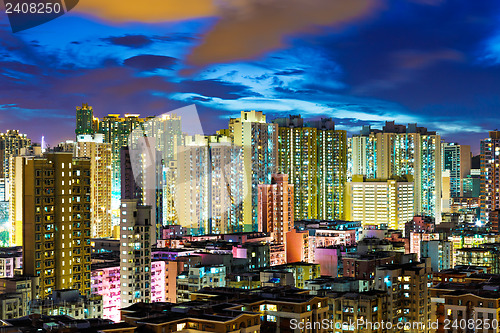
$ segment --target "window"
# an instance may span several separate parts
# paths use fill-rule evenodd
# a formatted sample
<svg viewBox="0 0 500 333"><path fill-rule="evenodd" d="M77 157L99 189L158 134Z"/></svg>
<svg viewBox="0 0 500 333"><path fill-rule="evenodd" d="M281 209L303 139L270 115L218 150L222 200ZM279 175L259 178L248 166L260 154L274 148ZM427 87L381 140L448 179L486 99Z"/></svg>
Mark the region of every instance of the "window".
<svg viewBox="0 0 500 333"><path fill-rule="evenodd" d="M267 315L267 318L266 318L268 322L276 322L276 316L271 315Z"/></svg>

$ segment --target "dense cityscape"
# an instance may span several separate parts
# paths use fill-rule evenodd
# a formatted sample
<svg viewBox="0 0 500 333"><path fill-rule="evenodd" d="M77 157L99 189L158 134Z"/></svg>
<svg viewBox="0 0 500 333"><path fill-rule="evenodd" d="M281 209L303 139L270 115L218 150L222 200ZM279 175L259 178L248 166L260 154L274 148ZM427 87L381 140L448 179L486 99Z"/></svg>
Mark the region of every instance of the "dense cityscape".
<svg viewBox="0 0 500 333"><path fill-rule="evenodd" d="M0 333L500 333L500 0L145 0L4 0L0 2Z"/></svg>
<svg viewBox="0 0 500 333"><path fill-rule="evenodd" d="M499 197L500 131L490 131L478 144L481 154L473 156L474 147L446 141L438 133L413 123L402 125L388 120L380 130L364 125L359 134L351 135L336 128L333 119L308 120L296 115L270 120L261 111L244 111L213 135L189 135L182 131L182 117L174 112L142 119L139 114L111 114L99 119L90 105L76 106L75 137L52 147L14 129L0 134L0 203L2 207L2 247L0 251L0 331L171 332L484 332L498 332L500 315ZM140 150L145 141L149 151Z"/></svg>

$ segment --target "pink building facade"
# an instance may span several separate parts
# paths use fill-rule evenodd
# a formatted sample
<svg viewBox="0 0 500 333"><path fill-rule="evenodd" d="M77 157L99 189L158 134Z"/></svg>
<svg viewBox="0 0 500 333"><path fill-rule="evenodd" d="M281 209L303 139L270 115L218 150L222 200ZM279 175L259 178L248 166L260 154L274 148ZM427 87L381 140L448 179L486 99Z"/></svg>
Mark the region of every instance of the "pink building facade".
<svg viewBox="0 0 500 333"><path fill-rule="evenodd" d="M103 304L103 318L112 320L116 322L120 321L120 266L114 266L112 267L106 267L92 270L91 275L91 292L94 294L98 294L102 296Z"/></svg>
<svg viewBox="0 0 500 333"><path fill-rule="evenodd" d="M166 270L166 265L165 261L152 261L151 266L151 302L165 302L166 298L166 292L165 288L166 284L166 275L165 268Z"/></svg>
<svg viewBox="0 0 500 333"><path fill-rule="evenodd" d="M112 320L116 322L122 321L120 311L121 306L120 289L120 266L113 266L111 267L103 267L92 270L91 277L91 293L102 295L103 307L103 318ZM151 302L164 302L166 298L165 288L166 282L165 268L166 266L164 261L153 261L151 265Z"/></svg>

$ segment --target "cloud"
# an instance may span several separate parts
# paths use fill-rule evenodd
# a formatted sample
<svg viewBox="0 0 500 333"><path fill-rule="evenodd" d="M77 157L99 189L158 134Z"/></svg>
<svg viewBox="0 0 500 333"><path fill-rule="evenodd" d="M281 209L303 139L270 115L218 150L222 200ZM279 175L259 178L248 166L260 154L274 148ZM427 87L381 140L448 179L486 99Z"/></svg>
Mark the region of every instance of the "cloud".
<svg viewBox="0 0 500 333"><path fill-rule="evenodd" d="M404 69L415 70L424 69L436 64L441 61L448 61L459 62L464 60L464 55L456 50L448 49L439 49L428 52L420 50L405 50L398 52L393 55L397 63L397 66Z"/></svg>
<svg viewBox="0 0 500 333"><path fill-rule="evenodd" d="M200 18L217 18L216 22L203 38L202 43L195 48L192 55L187 59L189 64L197 67L209 64L242 59L250 59L262 55L267 51L280 48L287 44L286 38L295 33L311 32L319 26L334 25L339 26L360 19L378 9L385 0L311 0L307 1L299 0L192 0L188 1L168 0L151 0L146 3L136 1L125 4L120 0L87 0L80 2L74 11L117 23L132 22L154 23L179 21ZM125 41L116 41L131 47L141 47L146 41L131 41L129 36Z"/></svg>
<svg viewBox="0 0 500 333"><path fill-rule="evenodd" d="M311 32L320 26L333 25L340 26L360 19L381 8L381 0L311 0L307 1L299 0L228 0L221 1L220 18L204 37L202 43L194 49L187 59L189 64L196 66L204 66L210 64L246 59L252 59L263 55L266 51L282 48L287 45L286 38L293 34Z"/></svg>
<svg viewBox="0 0 500 333"><path fill-rule="evenodd" d="M178 59L171 57L167 56L151 55L144 54L142 55L138 55L124 60L124 65L145 71L150 71L156 69L171 69L176 63Z"/></svg>
<svg viewBox="0 0 500 333"><path fill-rule="evenodd" d="M400 88L402 84L414 81L416 76L420 75L423 71L441 62L463 62L466 58L460 51L449 49L440 49L436 50L400 50L388 55L388 57L393 65L384 73L384 77L374 78L358 86L354 90L356 94L371 94L377 91L385 90L389 89Z"/></svg>
<svg viewBox="0 0 500 333"><path fill-rule="evenodd" d="M80 12L103 19L118 22L141 22L154 23L159 22L189 19L212 16L216 14L217 10L213 0L191 0L187 1L169 0L150 0L146 2L142 1L129 1L125 2L121 0L87 0L80 1L73 11Z"/></svg>
<svg viewBox="0 0 500 333"><path fill-rule="evenodd" d="M490 37L485 40L482 44L482 52L479 57L478 62L482 65L492 66L496 66L500 65L500 29Z"/></svg>
<svg viewBox="0 0 500 333"><path fill-rule="evenodd" d="M304 70L296 69L288 69L274 73L274 75L281 75L285 76L294 75L304 74Z"/></svg>
<svg viewBox="0 0 500 333"><path fill-rule="evenodd" d="M103 39L115 45L117 45L124 46L134 48L141 48L149 45L153 42L152 41L151 39L143 35L125 35L127 36L114 37L110 37Z"/></svg>
<svg viewBox="0 0 500 333"><path fill-rule="evenodd" d="M446 2L446 0L408 0L411 2L424 5L439 6Z"/></svg>

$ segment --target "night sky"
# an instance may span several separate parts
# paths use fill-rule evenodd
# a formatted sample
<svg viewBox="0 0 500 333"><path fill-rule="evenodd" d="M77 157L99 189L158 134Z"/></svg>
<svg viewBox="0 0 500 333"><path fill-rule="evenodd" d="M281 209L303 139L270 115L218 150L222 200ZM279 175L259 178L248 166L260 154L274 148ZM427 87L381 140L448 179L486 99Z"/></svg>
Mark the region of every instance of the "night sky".
<svg viewBox="0 0 500 333"><path fill-rule="evenodd" d="M270 119L291 114L302 114L304 118L333 117L338 127L355 134L364 123L379 128L386 119L405 124L413 122L437 131L447 140L471 145L477 153L480 138L488 137L486 132L500 127L500 0L191 0L154 0L138 2L111 0L82 0L73 11L49 23L18 33L12 33L3 9L0 18L0 130L19 129L39 143L42 134L51 145L74 137L75 107L85 102L93 106L95 114L101 117L109 113L139 113L143 116L161 114L186 105L197 104L206 134L227 126L228 118L238 116L241 110L262 110Z"/></svg>

